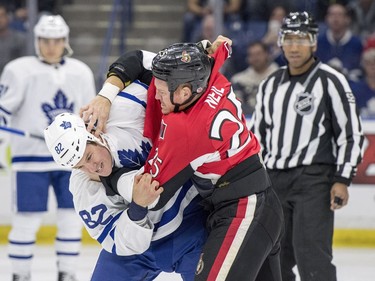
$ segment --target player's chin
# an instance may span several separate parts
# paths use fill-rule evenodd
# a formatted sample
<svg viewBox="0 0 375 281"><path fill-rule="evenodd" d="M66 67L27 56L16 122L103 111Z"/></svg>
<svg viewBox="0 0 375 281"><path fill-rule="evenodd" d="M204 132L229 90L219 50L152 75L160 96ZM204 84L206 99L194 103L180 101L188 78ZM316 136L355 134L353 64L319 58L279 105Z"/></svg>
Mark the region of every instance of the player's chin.
<svg viewBox="0 0 375 281"><path fill-rule="evenodd" d="M170 108L166 107L162 107L161 110L164 115L171 113L172 111Z"/></svg>
<svg viewBox="0 0 375 281"><path fill-rule="evenodd" d="M102 177L107 177L111 174L112 170L113 169L104 169L99 173L97 174Z"/></svg>

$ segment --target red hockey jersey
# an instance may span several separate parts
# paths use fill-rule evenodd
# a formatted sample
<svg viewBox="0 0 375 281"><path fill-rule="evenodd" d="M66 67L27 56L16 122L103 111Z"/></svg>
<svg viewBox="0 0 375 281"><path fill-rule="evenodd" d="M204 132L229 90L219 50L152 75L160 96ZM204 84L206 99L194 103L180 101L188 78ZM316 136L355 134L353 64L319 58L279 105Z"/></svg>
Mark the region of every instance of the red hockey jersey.
<svg viewBox="0 0 375 281"><path fill-rule="evenodd" d="M229 170L251 156L259 152L260 146L255 136L247 129L245 117L242 112L241 103L232 90L230 82L218 71L230 54L230 47L224 42L213 56L215 61L206 92L202 96L193 106L184 111L162 115L160 127L156 130L154 125L159 123L158 116L160 109L159 101L155 100L155 87L149 87L148 111L145 123L145 134L153 140L153 148L148 158L148 162L145 166L145 172L150 172L165 190L161 195L162 201L166 202L166 197L170 197L185 181L195 175L203 179L210 180L213 188L217 180ZM159 131L158 138L155 138L155 133Z"/></svg>

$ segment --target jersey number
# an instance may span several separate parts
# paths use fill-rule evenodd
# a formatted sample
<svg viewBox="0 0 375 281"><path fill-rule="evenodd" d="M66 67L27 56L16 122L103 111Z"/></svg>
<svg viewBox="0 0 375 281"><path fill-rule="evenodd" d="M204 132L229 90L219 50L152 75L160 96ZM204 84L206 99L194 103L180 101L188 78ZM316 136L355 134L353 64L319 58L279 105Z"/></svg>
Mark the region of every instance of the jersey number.
<svg viewBox="0 0 375 281"><path fill-rule="evenodd" d="M103 204L101 204L96 206L91 209L91 215L88 211L84 210L80 211L79 214L84 222L88 227L92 229L96 227L100 224L101 225L106 225L113 217L111 214L107 219L103 221L104 215L107 210L107 207ZM91 217L94 216L97 215L97 219L96 220Z"/></svg>
<svg viewBox="0 0 375 281"><path fill-rule="evenodd" d="M228 157L235 153L248 142L241 142L241 136L244 134L249 135L247 128L242 121L242 112L241 103L236 97L232 90L228 96L228 99L232 102L235 109L233 112L226 110L219 111L215 117L212 124L209 137L212 139L223 140L222 133L222 129L225 122L232 122L237 124L238 128L236 132L232 135L231 140L230 150L228 152ZM150 169L150 174L155 178L159 174L160 170L160 165L162 164L163 160L158 157L158 150L156 147L155 155L150 161L149 163L152 163L152 169Z"/></svg>
<svg viewBox="0 0 375 281"><path fill-rule="evenodd" d="M230 151L234 151L234 153L240 149L246 143L241 143L241 137L244 133L249 135L246 125L242 122L242 110L240 101L236 98L235 94L231 91L228 96L228 100L232 102L235 108L236 109L232 111L228 110L222 110L217 113L212 123L210 134L210 139L215 139L221 141L223 140L223 128L225 122L230 122L235 123L238 127L237 131L231 136L230 146L230 150L228 152L228 157L232 156Z"/></svg>
<svg viewBox="0 0 375 281"><path fill-rule="evenodd" d="M61 143L59 143L55 146L55 150L57 154L60 154L63 150L64 152L64 148L63 148Z"/></svg>

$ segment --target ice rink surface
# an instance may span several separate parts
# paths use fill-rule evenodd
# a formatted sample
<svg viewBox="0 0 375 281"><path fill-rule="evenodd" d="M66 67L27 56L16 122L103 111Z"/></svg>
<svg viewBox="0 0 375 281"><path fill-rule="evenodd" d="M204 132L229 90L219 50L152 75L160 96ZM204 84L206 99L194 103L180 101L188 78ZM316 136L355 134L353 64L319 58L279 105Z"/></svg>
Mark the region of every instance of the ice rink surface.
<svg viewBox="0 0 375 281"><path fill-rule="evenodd" d="M337 281L375 281L375 249L359 248L334 248L334 263L337 267ZM34 256L32 281L56 281L57 276L54 255L54 250L52 246L42 246L38 245ZM100 248L95 246L84 246L80 258L77 276L79 281L89 281L91 272L95 264ZM10 281L11 274L9 261L7 258L7 249L6 245L0 245L0 281ZM179 281L183 279L174 274L162 274L155 280L160 281Z"/></svg>

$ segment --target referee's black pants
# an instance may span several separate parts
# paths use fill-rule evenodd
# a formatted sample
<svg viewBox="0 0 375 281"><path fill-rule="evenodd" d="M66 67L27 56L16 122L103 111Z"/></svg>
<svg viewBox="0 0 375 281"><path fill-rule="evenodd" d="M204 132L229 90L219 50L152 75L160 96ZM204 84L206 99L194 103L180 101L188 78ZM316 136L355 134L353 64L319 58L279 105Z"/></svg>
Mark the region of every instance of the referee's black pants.
<svg viewBox="0 0 375 281"><path fill-rule="evenodd" d="M336 281L336 269L332 262L332 243L334 224L334 213L330 209L330 191L333 184L333 178L335 170L335 166L325 165L312 165L283 170L268 170L273 186L282 204L285 218L285 233L281 245L281 265L283 281L295 281L295 275L292 270L296 264L302 281Z"/></svg>

